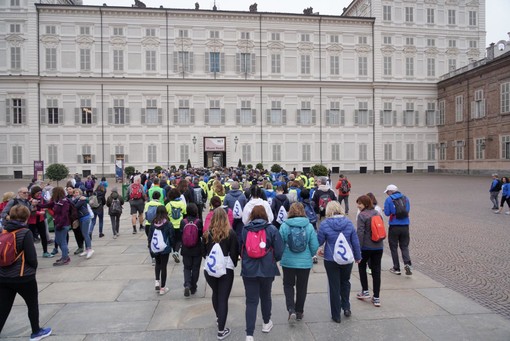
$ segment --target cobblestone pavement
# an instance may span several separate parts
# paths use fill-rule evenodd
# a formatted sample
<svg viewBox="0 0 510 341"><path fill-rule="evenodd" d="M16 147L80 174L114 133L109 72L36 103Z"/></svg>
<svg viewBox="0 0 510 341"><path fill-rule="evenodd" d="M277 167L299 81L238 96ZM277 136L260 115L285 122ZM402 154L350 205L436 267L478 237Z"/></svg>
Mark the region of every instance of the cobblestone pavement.
<svg viewBox="0 0 510 341"><path fill-rule="evenodd" d="M510 215L494 214L491 210L492 205L489 200L490 177L453 176L429 174L347 174L353 186L349 200L351 208L350 217L354 220L356 209L355 199L360 195L372 191L382 206L387 195L382 193L388 184L392 183L398 186L402 192L411 199L411 241L410 248L412 261L415 268L446 286L472 299L491 310L510 319ZM22 185L26 185L29 181L0 181L0 192L15 190ZM386 242L384 251L389 254L389 249Z"/></svg>

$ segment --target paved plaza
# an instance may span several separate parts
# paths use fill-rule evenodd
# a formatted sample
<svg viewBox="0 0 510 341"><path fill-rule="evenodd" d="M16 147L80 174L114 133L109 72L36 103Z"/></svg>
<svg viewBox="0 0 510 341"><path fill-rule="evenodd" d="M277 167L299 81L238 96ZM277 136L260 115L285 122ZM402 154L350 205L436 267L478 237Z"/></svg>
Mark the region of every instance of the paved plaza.
<svg viewBox="0 0 510 341"><path fill-rule="evenodd" d="M353 270L351 300L353 315L349 318L343 317L341 324L331 323L327 291L327 280L322 261L311 272L304 320L294 325L288 325L281 277L277 277L273 285L273 320L275 326L269 334L262 334L260 311L254 340L410 340L510 340L510 216L492 214L488 191L491 177L478 177L408 174L347 174L353 186L350 202L351 207L350 218L355 217L355 198L371 190L382 205L385 198L383 192L387 184L394 182L411 201L411 256L415 270L412 276L390 274L391 260L386 241L384 253L380 309L356 299L354 294L361 289L356 265ZM105 237L99 240L97 225L93 242L94 256L88 260L74 256L69 266L53 268L53 259L40 258L38 274L41 325L52 326L54 340L216 340L215 318L210 299L211 292L201 275L197 294L188 299L183 296L183 283L182 263L176 264L171 260L168 267L170 292L164 296L157 295L154 289L154 269L147 251L145 234L132 235L128 203L121 221L121 235L116 241L112 238L109 219L105 220ZM233 332L226 340L244 340L244 290L238 266L230 301L227 325ZM0 340L26 340L29 336L30 330L24 302L18 297L1 335ZM1 181L0 191L15 190L29 181ZM70 239L71 252L76 249L72 233Z"/></svg>

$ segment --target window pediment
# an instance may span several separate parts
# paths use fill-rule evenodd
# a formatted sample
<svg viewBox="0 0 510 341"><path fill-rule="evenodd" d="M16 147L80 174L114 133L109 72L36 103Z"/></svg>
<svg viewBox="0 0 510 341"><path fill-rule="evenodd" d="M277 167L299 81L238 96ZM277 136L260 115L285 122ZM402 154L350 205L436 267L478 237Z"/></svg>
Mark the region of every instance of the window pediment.
<svg viewBox="0 0 510 341"><path fill-rule="evenodd" d="M159 39L152 37L146 37L142 39L141 43L143 47L157 47L161 44L160 43Z"/></svg>
<svg viewBox="0 0 510 341"><path fill-rule="evenodd" d="M45 47L56 47L60 43L60 39L55 35L42 35L40 39L40 40Z"/></svg>
<svg viewBox="0 0 510 341"><path fill-rule="evenodd" d="M17 34L12 34L6 37L6 41L12 46L14 47L18 47L22 45L26 39Z"/></svg>

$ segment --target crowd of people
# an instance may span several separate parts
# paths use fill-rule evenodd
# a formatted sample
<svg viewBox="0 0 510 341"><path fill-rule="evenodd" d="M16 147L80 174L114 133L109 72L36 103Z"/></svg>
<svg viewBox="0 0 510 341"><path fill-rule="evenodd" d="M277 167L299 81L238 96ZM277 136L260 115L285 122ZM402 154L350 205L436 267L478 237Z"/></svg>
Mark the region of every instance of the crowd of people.
<svg viewBox="0 0 510 341"><path fill-rule="evenodd" d="M22 230L16 237L30 259L31 272L23 274L11 270L23 266L21 258L0 269L0 301L10 303L0 308L0 333L7 318L16 292L26 295L21 289L13 288L13 283L28 280L36 287L35 276L37 261L33 238L41 239L42 256L48 258L61 254L54 266L70 264L69 231L73 231L77 247L73 254L90 259L94 252L92 245L95 226L98 220L98 238L104 238L104 212L106 207L112 226L112 238L117 239L127 228L119 225L125 201L129 203L132 233L144 232L155 273L155 291L160 295L168 294L167 267L171 255L174 262L183 264L183 295L188 298L196 293L201 271L212 291L212 302L218 328L217 338L221 340L229 336L231 330L226 326L230 293L234 282L234 270L240 261L246 301L246 340L253 340L259 302L262 309L262 333L269 333L274 325L271 319L273 280L283 272L283 286L289 324L303 320L310 271L321 256L327 274L331 319L340 324L342 310L345 317L351 316L350 297L350 276L355 262L358 266L362 291L356 294L356 299L369 300L376 307L380 307L381 263L384 236L376 241L373 236L373 216L389 216L388 237L393 263L390 273L401 275L398 251L400 246L406 275L412 275L412 265L409 253L409 199L392 183L384 192L387 196L383 208L378 206L374 194L368 193L356 199L358 213L352 220L349 214L349 196L352 184L343 174L333 187L330 178L295 172L272 173L265 171L231 168L213 171L208 169L164 170L158 174L154 172L137 173L132 176L124 198L114 186L107 196L108 182L103 178L100 182L90 175L84 182L77 174L63 187L42 186L37 183L19 189L18 194L6 193L3 198L2 223L6 232ZM32 329L36 341L50 334L51 330L39 328L35 312L38 308L27 301ZM50 221L55 230L54 249L48 253ZM372 276L372 296L369 290L368 273ZM26 214L18 214L21 207Z"/></svg>

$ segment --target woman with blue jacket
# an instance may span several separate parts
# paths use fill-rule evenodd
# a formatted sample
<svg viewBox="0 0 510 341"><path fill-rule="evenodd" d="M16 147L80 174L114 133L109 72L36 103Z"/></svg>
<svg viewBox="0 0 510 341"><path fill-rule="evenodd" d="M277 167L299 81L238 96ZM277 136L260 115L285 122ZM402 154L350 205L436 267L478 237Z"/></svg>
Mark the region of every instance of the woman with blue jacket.
<svg viewBox="0 0 510 341"><path fill-rule="evenodd" d="M509 178L507 177L503 177L501 178L502 182L502 195L499 209L493 213L497 214L500 214L502 211L504 207L505 201L509 207L509 211L505 212L508 216L510 213L510 187Z"/></svg>
<svg viewBox="0 0 510 341"><path fill-rule="evenodd" d="M349 296L351 287L350 280L353 264L349 264L341 265L336 263L333 258L334 247L339 234L343 233L353 253L356 263L361 262L361 255L360 246L357 234L353 224L344 214L343 209L337 201L330 201L326 207L326 219L321 222L318 234L318 240L320 245L324 244L324 248L322 252L324 256L324 266L328 277L330 305L332 320L337 323L341 322L340 312L342 308L346 317L351 316Z"/></svg>
<svg viewBox="0 0 510 341"><path fill-rule="evenodd" d="M316 232L306 215L303 204L299 203L293 203L290 208L287 220L282 223L279 231L284 244L284 250L282 258L280 262L283 272L283 284L287 309L289 313L288 321L302 320L304 311L304 304L306 299L309 274L313 265L312 258L317 252L319 245ZM289 243L289 239L297 239L304 228L306 246L304 250L300 252L296 252L297 246L291 245L297 243ZM294 299L294 286L296 290L296 299Z"/></svg>

